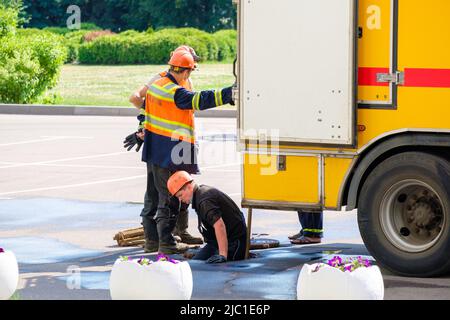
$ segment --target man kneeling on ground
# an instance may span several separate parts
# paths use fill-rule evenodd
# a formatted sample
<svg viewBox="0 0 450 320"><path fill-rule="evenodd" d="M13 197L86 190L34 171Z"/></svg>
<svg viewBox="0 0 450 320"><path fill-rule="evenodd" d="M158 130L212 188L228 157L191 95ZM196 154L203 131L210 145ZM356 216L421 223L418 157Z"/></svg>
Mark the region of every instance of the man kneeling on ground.
<svg viewBox="0 0 450 320"><path fill-rule="evenodd" d="M169 178L167 185L169 192L185 204L191 204L198 216L199 230L207 244L192 258L195 260L206 260L207 263L222 263L228 261L241 260L245 258L246 242L246 236L247 230L243 213L231 198L219 190L215 188L204 185L197 185L191 176L185 171L178 171Z"/></svg>

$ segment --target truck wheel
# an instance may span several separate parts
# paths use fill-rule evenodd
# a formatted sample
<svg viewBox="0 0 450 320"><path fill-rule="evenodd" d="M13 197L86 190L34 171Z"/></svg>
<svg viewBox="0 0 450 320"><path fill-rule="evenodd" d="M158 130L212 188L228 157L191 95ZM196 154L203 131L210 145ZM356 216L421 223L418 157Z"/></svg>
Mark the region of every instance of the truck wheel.
<svg viewBox="0 0 450 320"><path fill-rule="evenodd" d="M391 157L383 161L370 173L361 190L358 205L358 222L361 235L368 250L377 261L387 269L395 273L406 276L430 277L442 274L450 270L450 165L448 160L434 155L422 152L405 152Z"/></svg>

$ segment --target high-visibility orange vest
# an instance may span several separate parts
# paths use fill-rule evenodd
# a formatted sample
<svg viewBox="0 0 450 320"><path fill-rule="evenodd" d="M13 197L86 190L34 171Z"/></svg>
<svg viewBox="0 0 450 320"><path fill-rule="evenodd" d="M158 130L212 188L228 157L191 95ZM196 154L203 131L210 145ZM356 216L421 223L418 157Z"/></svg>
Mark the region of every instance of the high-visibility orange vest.
<svg viewBox="0 0 450 320"><path fill-rule="evenodd" d="M176 141L181 140L195 144L194 123L194 110L183 110L176 107L174 100L174 96L177 89L181 88L181 86L171 81L169 77L164 77L152 83L146 94L146 112L145 129L152 133L168 137ZM183 85L188 86L189 82L186 81Z"/></svg>
<svg viewBox="0 0 450 320"><path fill-rule="evenodd" d="M194 90L193 89L192 82L190 78L180 83L181 86L190 91ZM168 73L168 71L162 71L164 72L160 72L159 75L161 78L164 77L166 77Z"/></svg>

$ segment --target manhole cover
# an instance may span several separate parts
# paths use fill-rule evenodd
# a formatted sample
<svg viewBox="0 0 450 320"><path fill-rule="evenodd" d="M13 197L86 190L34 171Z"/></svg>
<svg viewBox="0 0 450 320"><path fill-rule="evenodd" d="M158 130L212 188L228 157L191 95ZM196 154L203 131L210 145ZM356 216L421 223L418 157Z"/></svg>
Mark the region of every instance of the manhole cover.
<svg viewBox="0 0 450 320"><path fill-rule="evenodd" d="M270 239L259 238L257 239L251 239L250 242L250 249L265 249L278 247L280 243L279 242L278 240Z"/></svg>

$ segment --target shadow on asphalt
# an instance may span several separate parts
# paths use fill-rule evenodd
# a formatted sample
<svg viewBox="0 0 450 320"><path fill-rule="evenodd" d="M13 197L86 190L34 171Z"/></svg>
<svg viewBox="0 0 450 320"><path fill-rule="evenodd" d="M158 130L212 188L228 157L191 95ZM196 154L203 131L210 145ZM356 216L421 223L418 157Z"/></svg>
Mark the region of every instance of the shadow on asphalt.
<svg viewBox="0 0 450 320"><path fill-rule="evenodd" d="M364 256L371 258L364 245L357 244L333 243L304 246L283 245L277 248L258 250L251 250L255 257L250 259L214 265L207 264L203 261L193 260L187 260L181 255L171 255L176 260L189 261L192 270L194 283L192 300L217 300L228 299L232 300L267 299L295 300L297 280L302 266L306 263L310 264L330 259L335 255L346 256ZM128 256L134 259L145 257L155 261L157 253L145 254L141 248L128 248L118 252L102 254L95 257L87 257L56 263L27 265L21 264L21 274L33 273L19 293L22 299L110 299L109 290L109 275L113 264L121 256ZM449 275L439 278L426 279L422 278L407 278L394 275L382 269L383 276L385 283L385 299L429 299L436 296L440 299L450 299L450 279ZM79 268L79 282L69 270L74 266ZM420 290L411 290L415 288L420 288ZM424 295L420 295L421 289Z"/></svg>

